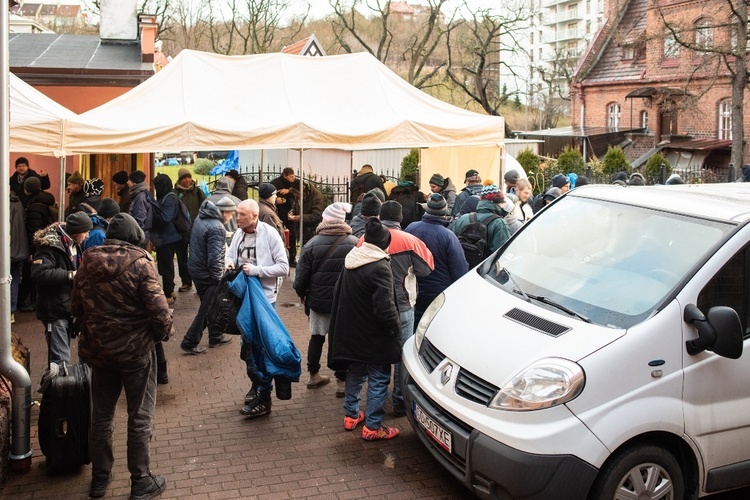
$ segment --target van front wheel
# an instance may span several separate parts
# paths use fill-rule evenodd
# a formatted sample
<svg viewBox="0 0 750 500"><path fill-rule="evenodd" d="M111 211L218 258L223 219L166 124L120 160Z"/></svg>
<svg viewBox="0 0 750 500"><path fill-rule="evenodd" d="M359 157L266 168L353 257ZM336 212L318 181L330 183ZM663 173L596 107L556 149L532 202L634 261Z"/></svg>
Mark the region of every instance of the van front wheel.
<svg viewBox="0 0 750 500"><path fill-rule="evenodd" d="M627 449L621 451L602 468L591 490L590 499L603 500L647 499L656 500L681 500L684 495L684 483L683 474L679 464L672 454L660 447L647 445L643 445Z"/></svg>

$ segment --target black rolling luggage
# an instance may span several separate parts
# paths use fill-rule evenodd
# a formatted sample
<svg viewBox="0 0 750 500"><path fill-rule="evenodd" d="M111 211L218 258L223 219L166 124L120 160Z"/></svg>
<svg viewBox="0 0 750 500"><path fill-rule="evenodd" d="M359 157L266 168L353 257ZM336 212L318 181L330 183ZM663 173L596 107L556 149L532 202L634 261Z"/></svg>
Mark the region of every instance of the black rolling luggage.
<svg viewBox="0 0 750 500"><path fill-rule="evenodd" d="M46 458L48 472L52 473L70 470L90 463L90 434L92 414L91 387L91 371L87 364L71 364L63 363L58 376L54 378L44 392L41 401L38 425L38 438L41 449Z"/></svg>

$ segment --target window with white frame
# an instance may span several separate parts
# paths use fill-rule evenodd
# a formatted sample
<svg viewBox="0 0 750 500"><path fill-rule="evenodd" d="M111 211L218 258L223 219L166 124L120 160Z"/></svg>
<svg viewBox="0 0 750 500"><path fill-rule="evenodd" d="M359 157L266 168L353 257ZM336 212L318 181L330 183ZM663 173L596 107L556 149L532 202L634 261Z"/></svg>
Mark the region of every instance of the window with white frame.
<svg viewBox="0 0 750 500"><path fill-rule="evenodd" d="M619 128L620 120L620 105L616 103L609 103L607 110L607 124L608 128L613 129Z"/></svg>
<svg viewBox="0 0 750 500"><path fill-rule="evenodd" d="M709 50L713 45L713 27L710 19L704 19L699 20L695 25L695 44L699 52Z"/></svg>
<svg viewBox="0 0 750 500"><path fill-rule="evenodd" d="M721 140L732 140L732 112L731 99L725 99L720 101L718 109L718 126L717 137Z"/></svg>
<svg viewBox="0 0 750 500"><path fill-rule="evenodd" d="M643 110L640 114L640 124L641 128L648 130L648 111Z"/></svg>

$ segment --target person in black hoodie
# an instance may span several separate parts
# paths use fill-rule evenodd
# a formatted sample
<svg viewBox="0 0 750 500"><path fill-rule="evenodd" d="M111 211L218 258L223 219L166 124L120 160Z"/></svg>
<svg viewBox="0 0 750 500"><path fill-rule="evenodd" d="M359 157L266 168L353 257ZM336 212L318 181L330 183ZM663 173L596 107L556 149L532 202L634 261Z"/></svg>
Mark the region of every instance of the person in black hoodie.
<svg viewBox="0 0 750 500"><path fill-rule="evenodd" d="M382 180L379 175L374 174L372 165L364 164L350 184L350 202L353 206L358 202L360 196L374 188L378 188L384 193L386 193Z"/></svg>
<svg viewBox="0 0 750 500"><path fill-rule="evenodd" d="M401 228L405 229L410 223L421 220L424 210L422 203L425 201L425 196L416 185L416 176L412 174L406 174L404 178L397 186L392 189L388 199L396 201L402 206L402 213Z"/></svg>
<svg viewBox="0 0 750 500"><path fill-rule="evenodd" d="M33 255L36 249L34 241L35 233L49 225L52 217L52 208L56 203L53 195L41 189L42 185L39 177L29 177L23 184L24 197L27 201L25 208L25 225L28 242L29 255ZM31 276L31 261L27 258L23 265L18 295L18 311L27 312L35 310L34 300L30 297L34 291L34 286Z"/></svg>
<svg viewBox="0 0 750 500"><path fill-rule="evenodd" d="M231 178L235 181L235 185L232 189L232 195L242 200L248 199L248 184L246 179L244 176L240 175L238 171L234 169L228 171L226 175Z"/></svg>

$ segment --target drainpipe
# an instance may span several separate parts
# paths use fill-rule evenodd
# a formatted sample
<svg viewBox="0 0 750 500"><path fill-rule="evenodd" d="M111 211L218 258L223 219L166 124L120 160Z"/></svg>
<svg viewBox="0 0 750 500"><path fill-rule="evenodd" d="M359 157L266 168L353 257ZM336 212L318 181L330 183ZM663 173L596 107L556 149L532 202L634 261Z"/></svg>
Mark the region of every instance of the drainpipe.
<svg viewBox="0 0 750 500"><path fill-rule="evenodd" d="M10 242L8 238L3 238L0 244L0 374L12 383L12 401L11 408L12 416L10 462L11 469L17 471L26 471L30 469L31 463L30 429L31 383L29 375L23 366L14 360L12 356L10 317ZM9 117L9 49L7 43L0 43L0 50L0 116ZM9 235L9 186L7 182L0 182L0 234ZM9 150L9 124L7 118L0 121L0 165L5 165L4 171L8 172ZM3 2L0 12L0 40L7 40L9 32L9 14L7 2Z"/></svg>

